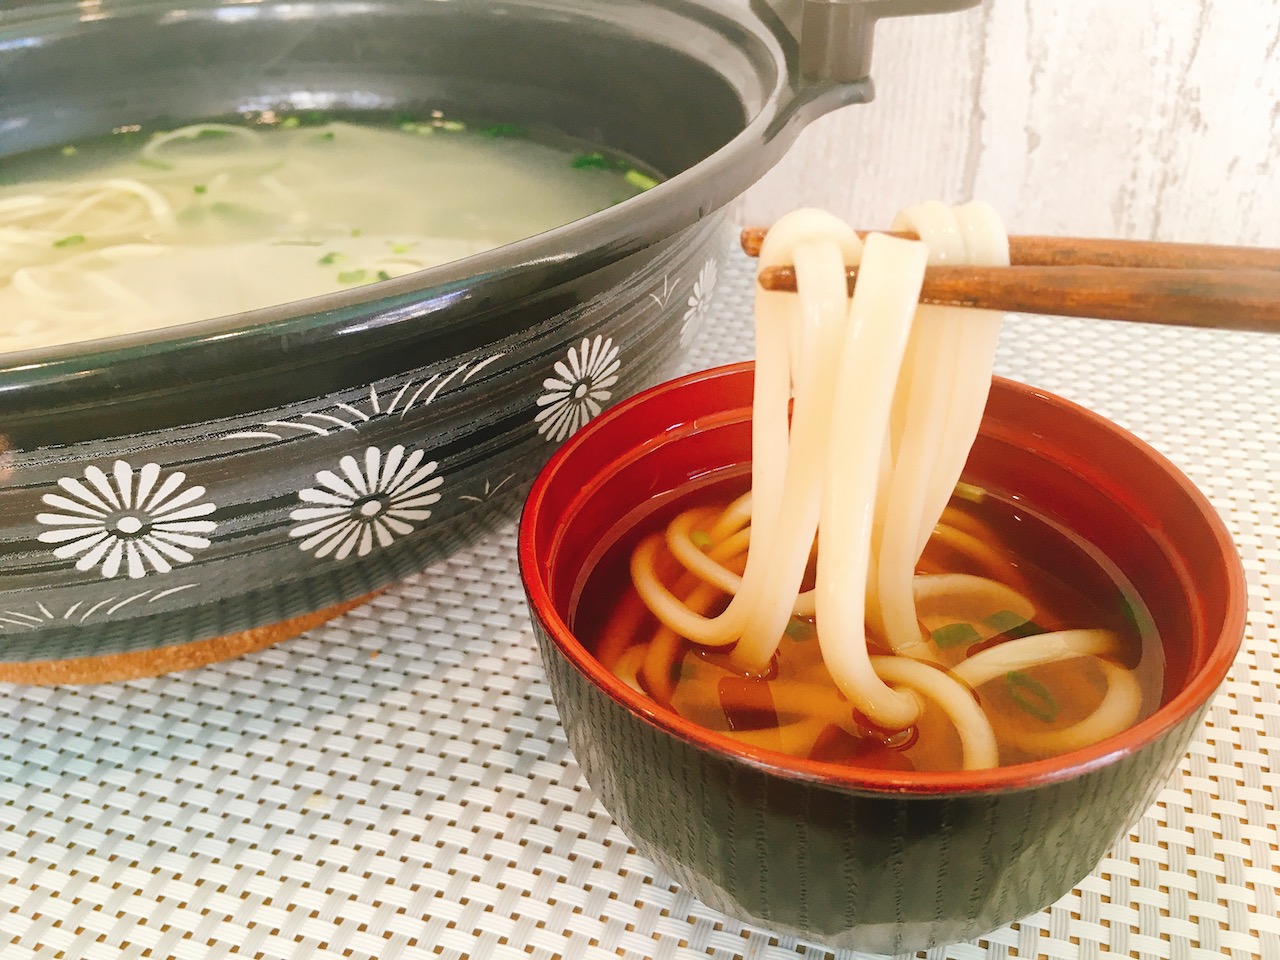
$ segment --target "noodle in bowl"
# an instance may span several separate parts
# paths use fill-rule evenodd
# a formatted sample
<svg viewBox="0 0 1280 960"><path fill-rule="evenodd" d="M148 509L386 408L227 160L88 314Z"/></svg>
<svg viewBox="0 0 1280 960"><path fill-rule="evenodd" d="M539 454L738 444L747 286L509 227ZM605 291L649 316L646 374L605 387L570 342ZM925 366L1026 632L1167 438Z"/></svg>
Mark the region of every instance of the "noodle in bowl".
<svg viewBox="0 0 1280 960"><path fill-rule="evenodd" d="M838 946L890 953L973 938L1054 902L1092 869L1118 835L1140 816L1176 766L1240 644L1244 621L1243 574L1228 534L1207 500L1168 461L1120 428L1060 398L990 376L990 366L967 359L986 405L943 406L971 422L971 444L922 442L940 461L929 474L955 472L938 486L899 482L880 485L889 495L910 488L916 497L901 547L873 509L849 511L867 530L849 537L866 570L891 579L894 548L908 556L902 596L915 607L907 643L893 647L882 595L846 587L834 600L856 607L852 623L820 598L824 549L849 570L835 539L844 504L823 502L834 484L817 480L813 496L785 522L768 520L769 487L804 486L792 467L805 449L840 445L806 426L805 389L822 390L823 374L796 375L749 364L698 373L648 391L602 416L561 449L534 483L520 527L520 562L535 632L569 742L590 784L637 848L707 904L743 919ZM685 601L658 613L692 641L724 640L747 672L775 659L745 631L772 615L762 639L786 647L787 626L813 602L823 659L846 699L866 718L882 703L917 708L944 674L914 650L929 615L910 570L933 524L956 480L1023 507L1091 545L1143 602L1165 663L1152 700L1135 709L1133 687L1117 662L1100 666L1110 688L1092 718L1098 739L1063 738L1052 751L1023 753L962 728L963 762L954 767L884 765L821 755L808 740L794 756L775 739L693 720L643 672L648 647L630 669L619 669L610 624L633 575L640 586L648 560L625 562L651 529L706 531L704 558L733 526L732 514L706 510L681 527L690 482L739 490L752 469L752 524L769 546L700 610L667 557L662 581ZM1084 643L1095 653L1113 641L1107 630L1020 641L970 656L966 684L981 690L986 677L1016 674L1027 644ZM789 418L761 408L761 393L787 396L791 382L800 385ZM775 356L829 357L832 350L805 352L801 337L774 343ZM771 565L757 581L778 589L744 596L752 562ZM884 474L878 468L863 482L846 475L836 489L874 489ZM788 243L779 257L794 261L801 284L807 256ZM678 690L689 674L678 658L664 663ZM884 440L870 436L862 452L876 465ZM761 444L771 418L785 452ZM943 712L973 712L968 691ZM885 711L872 726L892 731L901 722ZM759 480L760 449L774 450L763 467L776 475ZM859 427L847 422L840 441L854 446ZM817 531L817 587L808 555ZM892 441L905 463L914 441ZM758 606L740 621L734 603ZM858 284L876 273L864 258ZM1011 757L996 767L983 750ZM798 528L793 545L778 535Z"/></svg>

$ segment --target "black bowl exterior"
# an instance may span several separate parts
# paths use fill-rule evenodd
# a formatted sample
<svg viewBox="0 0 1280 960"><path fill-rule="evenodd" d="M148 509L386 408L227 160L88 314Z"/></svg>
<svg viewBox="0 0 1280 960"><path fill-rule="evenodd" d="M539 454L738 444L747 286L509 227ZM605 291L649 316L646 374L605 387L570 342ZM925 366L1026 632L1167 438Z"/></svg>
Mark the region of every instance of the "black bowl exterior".
<svg viewBox="0 0 1280 960"><path fill-rule="evenodd" d="M720 216L714 216L616 265L607 288L515 333L401 372L302 401L263 408L233 417L205 417L174 427L0 453L0 663L102 655L148 649L247 630L362 595L450 554L513 515L533 476L557 444L604 407L664 378L697 331L715 290L718 263L733 239ZM306 368L293 373L305 390Z"/></svg>
<svg viewBox="0 0 1280 960"><path fill-rule="evenodd" d="M971 939L1044 908L1066 894L1099 863L1119 835L1139 819L1176 768L1204 714L1204 708L1153 744L1071 779L1020 790L931 796L864 793L823 782L791 777L694 746L654 726L611 698L568 662L535 615L534 628L551 690L572 751L589 785L637 849L703 903L739 919L841 948L897 954Z"/></svg>

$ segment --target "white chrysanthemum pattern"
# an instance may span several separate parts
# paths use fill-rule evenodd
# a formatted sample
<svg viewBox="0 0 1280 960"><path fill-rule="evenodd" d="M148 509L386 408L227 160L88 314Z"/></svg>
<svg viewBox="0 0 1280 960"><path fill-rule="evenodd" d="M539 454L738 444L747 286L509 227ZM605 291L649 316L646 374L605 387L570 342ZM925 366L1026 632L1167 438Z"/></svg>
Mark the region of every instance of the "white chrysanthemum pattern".
<svg viewBox="0 0 1280 960"><path fill-rule="evenodd" d="M126 461L116 460L108 473L94 464L85 468L83 480L64 476L57 483L65 494L44 494L42 503L58 512L37 514L37 522L51 528L39 534L39 542L58 545L53 554L60 559L76 558L75 567L82 572L97 568L104 578L114 578L122 573L135 580L153 573L169 573L175 566L193 561L194 552L208 547L217 522L206 518L217 509L214 503L202 500L206 489L199 485L186 485L186 474L178 470L166 474L158 464L148 463L135 471Z"/></svg>
<svg viewBox="0 0 1280 960"><path fill-rule="evenodd" d="M694 283L692 291L687 301L687 308L683 316L681 335L682 343L686 345L690 342L700 326L709 309L717 282L717 263L715 259L708 259L702 266Z"/></svg>
<svg viewBox="0 0 1280 960"><path fill-rule="evenodd" d="M539 411L535 417L539 433L549 441L558 442L566 439L597 415L612 395L610 388L617 382L620 368L619 351L611 339L597 335L594 339L584 338L579 346L569 348L566 358L556 362L554 369L557 376L544 379L544 393L537 398Z"/></svg>
<svg viewBox="0 0 1280 960"><path fill-rule="evenodd" d="M363 558L376 547L383 548L413 531L433 514L429 507L439 501L443 477L435 473L439 462L425 462L425 452L397 444L384 455L380 449L371 445L364 452L362 461L351 455L340 458L337 471L323 470L315 475L317 486L301 490L298 497L306 506L293 510L289 516L298 524L290 530L289 537L300 538L299 548L319 558L342 560L353 554Z"/></svg>

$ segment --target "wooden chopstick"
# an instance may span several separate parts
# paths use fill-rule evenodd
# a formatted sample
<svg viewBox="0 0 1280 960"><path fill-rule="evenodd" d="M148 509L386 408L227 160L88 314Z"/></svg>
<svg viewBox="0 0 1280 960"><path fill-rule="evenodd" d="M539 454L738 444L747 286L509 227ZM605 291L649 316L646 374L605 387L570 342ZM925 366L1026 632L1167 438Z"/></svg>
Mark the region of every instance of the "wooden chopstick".
<svg viewBox="0 0 1280 960"><path fill-rule="evenodd" d="M1185 326L1280 333L1280 273L1257 270L1228 270L1085 266L1029 266L989 267L943 265L926 268L920 299L923 303L1038 314L1099 318ZM772 290L796 290L795 269L782 266L764 269L759 275L760 286ZM851 293L858 270L851 268L847 271Z"/></svg>
<svg viewBox="0 0 1280 960"><path fill-rule="evenodd" d="M1010 236L1009 241L1011 266L1081 266L1167 268L1211 270L1280 270L1280 249L1199 244L1042 236ZM749 256L757 256L767 228L749 227L741 232L742 247ZM902 238L919 239L914 233L892 233Z"/></svg>
<svg viewBox="0 0 1280 960"><path fill-rule="evenodd" d="M940 265L927 267L921 294L922 303L1027 313L1099 318L1186 326L1280 333L1280 250L1248 247L1037 236L1009 237L1011 266L1003 267ZM767 290L796 290L795 270L786 265L761 270L758 283ZM742 248L751 256L758 255L766 228L746 228L741 235ZM919 239L914 233L892 233L900 238ZM850 292L858 271L848 270Z"/></svg>

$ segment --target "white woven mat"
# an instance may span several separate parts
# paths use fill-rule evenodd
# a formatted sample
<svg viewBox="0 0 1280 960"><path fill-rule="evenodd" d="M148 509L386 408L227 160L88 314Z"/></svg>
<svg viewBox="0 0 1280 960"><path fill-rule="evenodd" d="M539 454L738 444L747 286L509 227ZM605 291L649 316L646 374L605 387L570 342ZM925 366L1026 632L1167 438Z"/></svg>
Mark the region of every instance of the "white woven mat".
<svg viewBox="0 0 1280 960"><path fill-rule="evenodd" d="M826 957L826 949L734 922L699 904L635 853L584 784L560 730L529 629L510 529L400 585L371 604L297 640L244 659L176 676L93 688L46 689L0 686L0 958L375 958ZM1006 324L998 369L1086 404L1152 441L1200 484L1225 516L1245 558L1252 607L1245 646L1205 728L1159 801L1089 878L1054 906L977 942L931 951L932 957L1259 957L1280 960L1277 832L1280 740L1280 533L1280 338L1025 317ZM723 273L713 314L687 365L694 369L750 353L748 272L745 258Z"/></svg>

